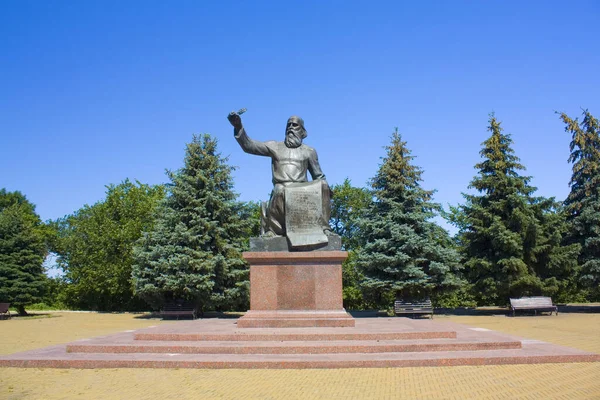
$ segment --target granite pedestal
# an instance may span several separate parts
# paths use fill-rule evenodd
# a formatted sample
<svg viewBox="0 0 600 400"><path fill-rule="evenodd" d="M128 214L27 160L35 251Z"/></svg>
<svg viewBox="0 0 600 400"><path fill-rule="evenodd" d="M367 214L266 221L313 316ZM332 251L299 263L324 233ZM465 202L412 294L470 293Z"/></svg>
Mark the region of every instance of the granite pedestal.
<svg viewBox="0 0 600 400"><path fill-rule="evenodd" d="M343 309L342 292L342 262L347 258L347 251L317 251L315 252L247 252L243 255L250 265L250 309L237 323L238 328L330 327L355 327L354 319Z"/></svg>

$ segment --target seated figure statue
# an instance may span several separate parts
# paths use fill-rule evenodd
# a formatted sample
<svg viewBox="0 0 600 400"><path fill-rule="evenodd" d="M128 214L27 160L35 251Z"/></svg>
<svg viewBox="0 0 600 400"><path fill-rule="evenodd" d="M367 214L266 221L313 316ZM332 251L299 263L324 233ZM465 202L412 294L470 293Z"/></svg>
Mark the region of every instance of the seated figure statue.
<svg viewBox="0 0 600 400"><path fill-rule="evenodd" d="M265 237L286 236L286 212L286 188L299 186L298 184L308 182L307 172L310 172L313 182L320 182L321 187L322 215L319 219L317 229L327 235L331 234L330 228L328 224L331 207L330 202L331 192L319 164L316 151L302 142L307 135L303 119L294 115L287 120L284 142L272 141L261 142L251 139L247 134L244 128L239 114L233 112L228 115L228 119L234 128L234 137L246 153L263 156L271 158L273 189L268 203L263 203L261 223L261 236Z"/></svg>

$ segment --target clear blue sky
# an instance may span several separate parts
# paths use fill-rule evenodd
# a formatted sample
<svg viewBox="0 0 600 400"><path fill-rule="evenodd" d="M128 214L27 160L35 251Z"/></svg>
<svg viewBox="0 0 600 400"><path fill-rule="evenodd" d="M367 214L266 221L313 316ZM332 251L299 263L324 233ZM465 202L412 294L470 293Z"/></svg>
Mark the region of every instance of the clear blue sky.
<svg viewBox="0 0 600 400"><path fill-rule="evenodd" d="M151 184L166 182L165 170L181 167L185 145L195 133L210 133L219 139L220 150L238 169L235 173L235 188L242 200L266 199L271 188L269 159L244 154L234 140L226 114L245 106L244 123L250 135L259 140L282 139L287 118L296 113L304 118L309 135L305 143L317 149L322 167L331 185L350 178L355 185L364 186L377 169L394 128L398 126L424 173L423 188L437 190L435 200L445 205L460 203L478 163L481 144L487 137L487 115L493 111L515 142L514 148L541 195L565 199L571 170L567 162L569 137L554 110L578 117L583 106L600 118L600 1L395 1L391 2L339 1L264 2L252 1L27 1L7 0L0 3L0 187L23 192L36 206L42 220L59 218L104 198L105 186L128 178Z"/></svg>

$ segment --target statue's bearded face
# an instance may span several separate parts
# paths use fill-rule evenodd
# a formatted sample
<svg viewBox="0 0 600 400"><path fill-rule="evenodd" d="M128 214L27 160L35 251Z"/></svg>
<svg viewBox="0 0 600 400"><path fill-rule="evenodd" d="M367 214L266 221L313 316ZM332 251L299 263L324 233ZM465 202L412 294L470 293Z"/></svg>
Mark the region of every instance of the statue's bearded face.
<svg viewBox="0 0 600 400"><path fill-rule="evenodd" d="M294 148L298 147L302 144L302 140L306 137L306 132L303 125L303 121L298 117L292 117L288 119L286 127L286 135L284 143L287 147Z"/></svg>

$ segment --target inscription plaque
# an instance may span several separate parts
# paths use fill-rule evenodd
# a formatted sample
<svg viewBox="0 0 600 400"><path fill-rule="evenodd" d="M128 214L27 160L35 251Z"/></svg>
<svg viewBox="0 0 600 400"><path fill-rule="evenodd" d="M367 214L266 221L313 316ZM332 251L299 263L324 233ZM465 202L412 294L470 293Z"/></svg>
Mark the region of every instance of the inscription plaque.
<svg viewBox="0 0 600 400"><path fill-rule="evenodd" d="M285 215L286 233L290 246L294 248L319 245L328 243L328 238L323 232L323 222L322 183L318 180L315 181L289 184L285 188Z"/></svg>

